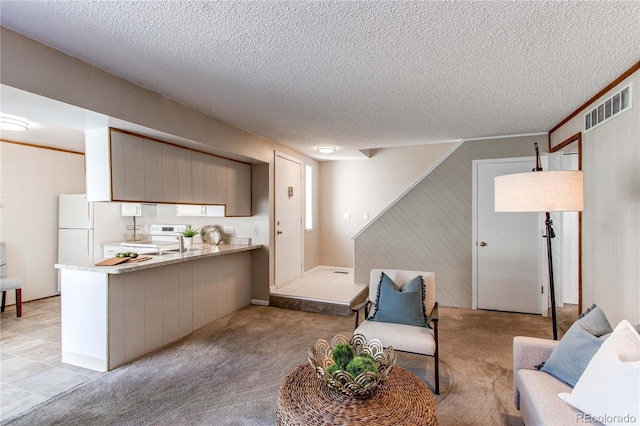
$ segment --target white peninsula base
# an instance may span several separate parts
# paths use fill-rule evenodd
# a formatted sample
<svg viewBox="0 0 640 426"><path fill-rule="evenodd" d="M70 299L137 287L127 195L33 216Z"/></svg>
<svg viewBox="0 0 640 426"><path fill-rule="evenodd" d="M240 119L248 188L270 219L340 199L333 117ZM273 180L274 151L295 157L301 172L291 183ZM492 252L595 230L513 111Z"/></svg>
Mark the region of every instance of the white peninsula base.
<svg viewBox="0 0 640 426"><path fill-rule="evenodd" d="M250 304L251 296L251 251L239 251L231 253L176 262L141 269L137 268L128 273L124 267L117 273L102 271L98 268L76 268L57 265L61 270L62 295L61 304L62 340L62 362L100 371L111 370L189 334L212 321Z"/></svg>

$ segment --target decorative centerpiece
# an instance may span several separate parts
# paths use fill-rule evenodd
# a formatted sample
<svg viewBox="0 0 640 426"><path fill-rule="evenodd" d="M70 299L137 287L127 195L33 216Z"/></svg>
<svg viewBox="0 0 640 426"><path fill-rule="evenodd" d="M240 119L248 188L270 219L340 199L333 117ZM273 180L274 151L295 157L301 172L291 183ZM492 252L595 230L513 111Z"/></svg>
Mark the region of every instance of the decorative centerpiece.
<svg viewBox="0 0 640 426"><path fill-rule="evenodd" d="M200 231L202 241L206 244L213 245L218 245L222 240L220 232L216 228L215 226L211 225L207 225L202 227Z"/></svg>
<svg viewBox="0 0 640 426"><path fill-rule="evenodd" d="M318 340L315 345L310 347L308 359L318 378L326 382L329 387L351 397L364 398L369 397L375 388L386 379L397 359L394 349L390 347L384 349L380 341L375 338L368 342L362 334L355 334L349 341L344 335L338 335L333 338L330 344L322 339Z"/></svg>

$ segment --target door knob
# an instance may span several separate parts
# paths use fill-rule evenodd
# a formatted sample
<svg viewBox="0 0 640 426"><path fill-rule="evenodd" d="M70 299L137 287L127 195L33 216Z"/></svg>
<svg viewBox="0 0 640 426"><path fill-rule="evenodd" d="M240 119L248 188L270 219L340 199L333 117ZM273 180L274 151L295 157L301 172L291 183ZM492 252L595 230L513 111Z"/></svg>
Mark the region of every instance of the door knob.
<svg viewBox="0 0 640 426"><path fill-rule="evenodd" d="M279 235L283 233L282 231L277 231L278 236Z"/></svg>
<svg viewBox="0 0 640 426"><path fill-rule="evenodd" d="M480 242L479 246L480 245L482 247L487 246L487 243L485 242Z"/></svg>

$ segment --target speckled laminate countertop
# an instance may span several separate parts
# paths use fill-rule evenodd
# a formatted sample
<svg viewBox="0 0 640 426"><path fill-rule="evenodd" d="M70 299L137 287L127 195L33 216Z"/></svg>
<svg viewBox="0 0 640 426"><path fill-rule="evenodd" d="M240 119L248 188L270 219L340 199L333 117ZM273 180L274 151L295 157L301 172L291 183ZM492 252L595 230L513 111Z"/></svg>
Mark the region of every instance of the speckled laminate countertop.
<svg viewBox="0 0 640 426"><path fill-rule="evenodd" d="M260 249L263 245L241 244L226 244L216 246L202 245L201 247L190 249L184 253L156 255L149 260L137 263L127 263L111 266L98 266L94 265L104 259L103 258L78 262L55 264L55 268L96 272L110 274L118 274L132 272L184 262L202 259L210 257Z"/></svg>

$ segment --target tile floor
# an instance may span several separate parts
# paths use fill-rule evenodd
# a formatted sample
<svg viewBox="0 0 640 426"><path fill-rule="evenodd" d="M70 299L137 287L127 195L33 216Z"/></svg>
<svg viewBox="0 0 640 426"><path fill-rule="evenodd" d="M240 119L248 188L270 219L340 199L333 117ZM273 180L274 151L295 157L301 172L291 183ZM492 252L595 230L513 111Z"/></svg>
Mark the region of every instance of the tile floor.
<svg viewBox="0 0 640 426"><path fill-rule="evenodd" d="M270 290L272 294L280 296L286 296L309 300L315 300L335 302L348 304L355 298L366 285L364 284L354 284L353 270L348 268L344 268L320 266L310 271L305 273L303 277L279 288Z"/></svg>
<svg viewBox="0 0 640 426"><path fill-rule="evenodd" d="M0 316L0 422L32 407L62 392L101 374L97 372L61 363L60 296L43 299L23 303L23 317L16 318L15 306L9 306Z"/></svg>

